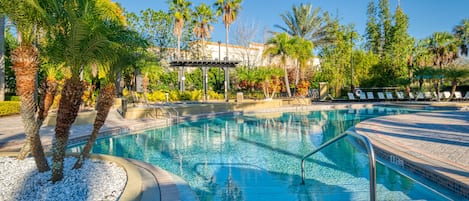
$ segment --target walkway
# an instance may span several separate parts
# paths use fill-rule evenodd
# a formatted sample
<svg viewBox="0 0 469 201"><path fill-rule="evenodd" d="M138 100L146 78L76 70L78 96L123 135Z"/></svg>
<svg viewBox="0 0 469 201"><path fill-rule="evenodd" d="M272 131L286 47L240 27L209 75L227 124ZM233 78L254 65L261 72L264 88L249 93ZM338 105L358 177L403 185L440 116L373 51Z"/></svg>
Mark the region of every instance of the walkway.
<svg viewBox="0 0 469 201"><path fill-rule="evenodd" d="M456 111L451 112L407 114L403 115L387 116L367 120L358 124L355 128L358 133L368 136L372 142L377 155L399 166L409 170L448 188L455 192L469 199L469 112Z"/></svg>

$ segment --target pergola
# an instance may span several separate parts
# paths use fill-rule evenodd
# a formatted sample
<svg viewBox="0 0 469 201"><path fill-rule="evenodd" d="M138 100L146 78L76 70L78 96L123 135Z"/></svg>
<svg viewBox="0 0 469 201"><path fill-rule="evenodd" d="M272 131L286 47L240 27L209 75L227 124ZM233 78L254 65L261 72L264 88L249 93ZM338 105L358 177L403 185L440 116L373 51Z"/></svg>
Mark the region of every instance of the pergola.
<svg viewBox="0 0 469 201"><path fill-rule="evenodd" d="M208 81L207 70L210 67L216 67L223 68L225 77L224 88L224 93L225 101L228 101L228 97L227 93L229 88L229 73L228 68L235 68L241 61L218 60L174 60L170 62L170 67L177 67L181 68L179 72L180 72L178 78L179 83L180 91L184 92L185 88L185 84L184 69L186 67L202 67L203 73L204 96L205 101L209 100L208 99L207 94L208 87L207 85Z"/></svg>

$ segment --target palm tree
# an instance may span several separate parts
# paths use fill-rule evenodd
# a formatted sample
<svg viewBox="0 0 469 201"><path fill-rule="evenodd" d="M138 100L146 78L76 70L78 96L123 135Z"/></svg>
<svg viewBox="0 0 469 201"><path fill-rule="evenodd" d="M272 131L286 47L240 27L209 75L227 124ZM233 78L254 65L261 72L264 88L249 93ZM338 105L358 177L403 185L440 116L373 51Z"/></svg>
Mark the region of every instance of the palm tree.
<svg viewBox="0 0 469 201"><path fill-rule="evenodd" d="M86 144L73 167L75 169L81 168L84 159L88 157L98 135L100 129L104 124L106 119L113 104L116 93L115 81L117 77L122 70L123 65L131 64L126 59L130 57L148 46L148 43L135 32L127 30L122 26L117 25L112 27L113 32L108 37L109 40L113 42L114 51L118 54L117 60L99 65L99 72L104 76L100 76L104 83L104 87L100 89L96 105L97 114L93 126L92 132Z"/></svg>
<svg viewBox="0 0 469 201"><path fill-rule="evenodd" d="M455 92L458 85L469 77L469 70L466 68L465 68L455 65L456 66L452 66L449 68L445 69L443 73L445 77L446 78L450 80L451 80L451 93L450 98L452 98Z"/></svg>
<svg viewBox="0 0 469 201"><path fill-rule="evenodd" d="M327 34L327 29L329 22L328 14L321 12L320 8L316 8L313 10L312 4L301 4L298 6L292 5L292 12L288 12L280 15L282 19L286 26L274 25L276 27L287 33L291 36L298 36L304 39L312 41L315 46L326 44L328 43ZM319 16L323 13L323 17Z"/></svg>
<svg viewBox="0 0 469 201"><path fill-rule="evenodd" d="M170 11L171 15L173 15L175 21L174 24L174 28L173 30L174 34L177 38L177 58L180 59L181 53L180 55L181 38L182 32L184 28L184 25L186 21L190 20L191 13L190 10L191 2L184 0L169 0L168 2L170 5Z"/></svg>
<svg viewBox="0 0 469 201"><path fill-rule="evenodd" d="M446 32L435 32L429 39L429 46L432 53L434 57L433 61L434 65L442 67L445 66L453 61L458 57L457 52L457 42L454 37L450 33Z"/></svg>
<svg viewBox="0 0 469 201"><path fill-rule="evenodd" d="M203 3L198 6L195 9L193 13L194 21L195 26L193 31L195 36L201 39L202 41L202 57L205 57L205 40L206 38L210 38L211 34L211 31L213 31L213 26L210 24L216 22L216 19L211 8L209 7L204 3Z"/></svg>
<svg viewBox="0 0 469 201"><path fill-rule="evenodd" d="M39 126L37 122L36 113L37 106L36 97L37 92L36 81L36 76L38 71L39 57L39 52L33 42L36 36L36 31L39 25L44 24L44 18L38 16L37 8L27 1L0 1L0 6L5 14L16 27L19 45L16 49L11 52L12 68L15 72L16 79L17 93L21 98L21 107L20 112L24 125L26 137L26 141L18 157L23 160L30 151L34 157L38 171L43 172L49 170L39 135Z"/></svg>
<svg viewBox="0 0 469 201"><path fill-rule="evenodd" d="M295 81L295 86L297 86L299 82L300 78L300 74L301 76L301 80L305 79L304 78L304 72L307 65L307 61L312 58L313 54L313 43L300 37L296 36L294 37L293 37L291 41L292 45L292 54L291 56L297 60L297 65Z"/></svg>
<svg viewBox="0 0 469 201"><path fill-rule="evenodd" d="M469 34L469 19L463 19L460 24L455 27L453 31L455 35L455 37L459 40L460 46L460 51L461 55L466 56L468 56Z"/></svg>
<svg viewBox="0 0 469 201"><path fill-rule="evenodd" d="M51 47L56 47L55 58L64 63L69 70L71 75L65 81L61 94L57 117L57 122L55 130L55 139L52 149L53 154L52 159L53 163L51 180L55 182L63 179L63 163L70 129L77 116L79 108L82 102L82 97L84 90L84 86L80 76L84 69L94 63L102 63L112 59L113 51L111 47L112 43L106 38L113 28L108 25L119 23L125 23L120 16L122 11L117 10L113 10L113 3L108 0L78 0L76 1L65 1L51 8L45 9L45 13L50 12L55 14L52 20L57 22L56 29L50 31L56 36L51 43ZM102 10L111 10L114 15L110 15Z"/></svg>
<svg viewBox="0 0 469 201"><path fill-rule="evenodd" d="M229 55L228 50L229 39L228 34L229 36L229 30L231 25L236 19L241 7L242 0L217 0L214 4L216 11L216 15L219 16L223 15L222 19L225 26L226 36L226 57L228 58Z"/></svg>
<svg viewBox="0 0 469 201"><path fill-rule="evenodd" d="M267 41L267 47L264 51L263 55L266 56L280 57L280 64L283 66L284 70L284 77L285 87L289 98L290 96L291 98L291 94L289 82L287 67L286 65L287 59L291 52L292 47L291 46L291 40L287 33L280 33L271 38Z"/></svg>

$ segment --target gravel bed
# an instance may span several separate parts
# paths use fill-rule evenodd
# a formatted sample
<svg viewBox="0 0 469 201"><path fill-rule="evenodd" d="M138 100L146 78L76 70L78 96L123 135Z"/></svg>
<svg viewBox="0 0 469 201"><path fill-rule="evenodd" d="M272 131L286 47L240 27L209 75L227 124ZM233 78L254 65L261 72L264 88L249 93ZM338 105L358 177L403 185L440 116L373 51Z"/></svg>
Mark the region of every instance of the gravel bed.
<svg viewBox="0 0 469 201"><path fill-rule="evenodd" d="M22 161L7 157L0 157L0 200L44 200L51 201L55 200L59 201L68 200L117 200L121 194L125 186L127 179L127 175L124 169L118 165L112 162L97 160L86 160L81 169L77 170L71 170L76 159L71 157L65 158L64 169L64 178L60 181L54 184L50 181L51 172L39 173L36 168L33 158L28 158Z"/></svg>

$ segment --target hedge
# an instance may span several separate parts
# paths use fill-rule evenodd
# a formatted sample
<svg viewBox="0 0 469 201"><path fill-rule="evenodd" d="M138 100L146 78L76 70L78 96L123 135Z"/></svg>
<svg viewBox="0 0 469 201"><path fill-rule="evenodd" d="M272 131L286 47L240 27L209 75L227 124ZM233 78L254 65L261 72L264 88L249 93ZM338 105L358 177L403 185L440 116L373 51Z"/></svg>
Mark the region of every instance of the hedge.
<svg viewBox="0 0 469 201"><path fill-rule="evenodd" d="M18 101L4 101L0 102L0 117L9 115L18 114L20 113L20 102Z"/></svg>

